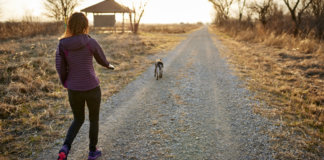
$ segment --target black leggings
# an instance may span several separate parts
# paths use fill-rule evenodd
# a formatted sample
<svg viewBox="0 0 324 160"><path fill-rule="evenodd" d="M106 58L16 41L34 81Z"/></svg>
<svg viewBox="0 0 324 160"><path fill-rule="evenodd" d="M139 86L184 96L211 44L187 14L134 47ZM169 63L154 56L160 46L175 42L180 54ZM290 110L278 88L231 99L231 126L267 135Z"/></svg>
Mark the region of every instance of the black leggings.
<svg viewBox="0 0 324 160"><path fill-rule="evenodd" d="M85 118L85 103L86 101L88 107L89 113L90 126L89 133L89 137L90 141L89 148L90 151L95 151L98 140L99 122L99 114L101 98L101 93L100 86L99 86L95 88L87 91L78 91L68 90L68 94L70 105L71 106L74 117L74 119L68 131L64 144L71 148L72 143L83 123Z"/></svg>

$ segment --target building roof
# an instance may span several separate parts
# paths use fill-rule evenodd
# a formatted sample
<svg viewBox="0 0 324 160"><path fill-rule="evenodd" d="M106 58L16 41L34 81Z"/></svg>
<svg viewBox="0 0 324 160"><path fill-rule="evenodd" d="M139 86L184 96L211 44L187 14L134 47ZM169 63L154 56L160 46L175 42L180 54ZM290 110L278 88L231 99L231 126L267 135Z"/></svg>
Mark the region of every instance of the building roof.
<svg viewBox="0 0 324 160"><path fill-rule="evenodd" d="M128 12L132 11L127 7L123 6L124 5L119 4L113 0L105 0L101 2L86 8L81 10L83 12L101 13L122 13Z"/></svg>

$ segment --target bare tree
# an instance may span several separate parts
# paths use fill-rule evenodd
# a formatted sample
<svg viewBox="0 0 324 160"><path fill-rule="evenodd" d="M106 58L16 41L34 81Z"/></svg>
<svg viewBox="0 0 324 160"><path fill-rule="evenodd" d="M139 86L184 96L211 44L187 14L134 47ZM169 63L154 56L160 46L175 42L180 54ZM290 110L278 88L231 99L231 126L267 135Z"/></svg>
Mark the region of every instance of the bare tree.
<svg viewBox="0 0 324 160"><path fill-rule="evenodd" d="M220 22L223 20L227 20L229 18L229 14L230 8L234 0L209 0L213 5L213 6L216 11L217 17L217 21Z"/></svg>
<svg viewBox="0 0 324 160"><path fill-rule="evenodd" d="M123 4L123 5L128 7L129 9L129 18L131 31L135 34L137 34L142 17L144 14L145 9L149 1L150 0L119 0L119 2Z"/></svg>
<svg viewBox="0 0 324 160"><path fill-rule="evenodd" d="M239 12L239 21L241 22L244 10L246 4L246 0L237 0Z"/></svg>
<svg viewBox="0 0 324 160"><path fill-rule="evenodd" d="M149 1L150 0L132 0L131 2L131 6L129 8L131 9L129 13L130 25L131 29L134 34L137 34L139 28L140 22L145 10L145 8L147 5Z"/></svg>
<svg viewBox="0 0 324 160"><path fill-rule="evenodd" d="M258 14L258 18L260 22L264 25L266 25L266 24L271 13L270 14L271 10L271 6L273 5L273 0L264 0L260 2L260 1L255 0L254 3L252 3L250 7L249 7L252 11L257 13Z"/></svg>
<svg viewBox="0 0 324 160"><path fill-rule="evenodd" d="M311 10L313 15L318 18L319 17L324 16L324 1L322 0L313 0L311 4Z"/></svg>
<svg viewBox="0 0 324 160"><path fill-rule="evenodd" d="M303 14L305 11L310 5L313 1L314 0L283 0L287 7L291 15L291 17L295 25L294 32L295 37L297 35L299 31L299 27L301 23Z"/></svg>
<svg viewBox="0 0 324 160"><path fill-rule="evenodd" d="M310 8L312 16L314 16L315 20L315 26L317 34L315 35L320 38L324 38L324 1L322 0L313 0Z"/></svg>
<svg viewBox="0 0 324 160"><path fill-rule="evenodd" d="M64 20L66 24L67 17L69 17L73 12L75 8L79 3L79 0L45 0L44 5L48 12L46 14L48 17L55 18L55 20L60 21Z"/></svg>

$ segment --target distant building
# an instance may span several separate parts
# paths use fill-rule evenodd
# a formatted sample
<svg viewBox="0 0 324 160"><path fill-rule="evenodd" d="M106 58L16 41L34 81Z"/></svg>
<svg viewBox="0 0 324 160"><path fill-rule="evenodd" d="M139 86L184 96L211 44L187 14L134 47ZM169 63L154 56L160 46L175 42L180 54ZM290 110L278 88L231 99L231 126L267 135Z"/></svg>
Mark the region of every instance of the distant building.
<svg viewBox="0 0 324 160"><path fill-rule="evenodd" d="M125 31L124 26L125 21L124 14L126 13L130 14L133 12L129 8L120 4L119 4L113 0L105 0L101 2L81 10L82 12L89 13L93 13L94 19L94 27L114 27L114 30L116 30L116 20L115 15L118 13L123 15L122 28L122 32L124 32Z"/></svg>

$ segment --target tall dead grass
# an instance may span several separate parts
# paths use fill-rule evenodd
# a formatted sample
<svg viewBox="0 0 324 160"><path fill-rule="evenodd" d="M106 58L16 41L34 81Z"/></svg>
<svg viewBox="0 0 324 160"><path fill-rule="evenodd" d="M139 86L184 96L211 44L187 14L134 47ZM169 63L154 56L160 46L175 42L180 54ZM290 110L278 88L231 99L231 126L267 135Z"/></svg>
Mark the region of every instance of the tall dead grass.
<svg viewBox="0 0 324 160"><path fill-rule="evenodd" d="M55 35L64 31L64 26L62 22L42 22L24 21L18 22L12 21L8 21L10 22L1 22L0 25L0 40L12 39L26 37L32 37L38 35Z"/></svg>
<svg viewBox="0 0 324 160"><path fill-rule="evenodd" d="M311 32L306 36L295 36L287 31L286 33L284 30L270 28L259 23L253 23L248 21L246 22L239 22L236 20L231 20L227 22L224 22L220 25L217 26L218 29L239 41L253 42L257 42L267 44L265 45L281 48L297 50L304 53L319 53L317 54L323 53L322 47L323 42L315 37Z"/></svg>

